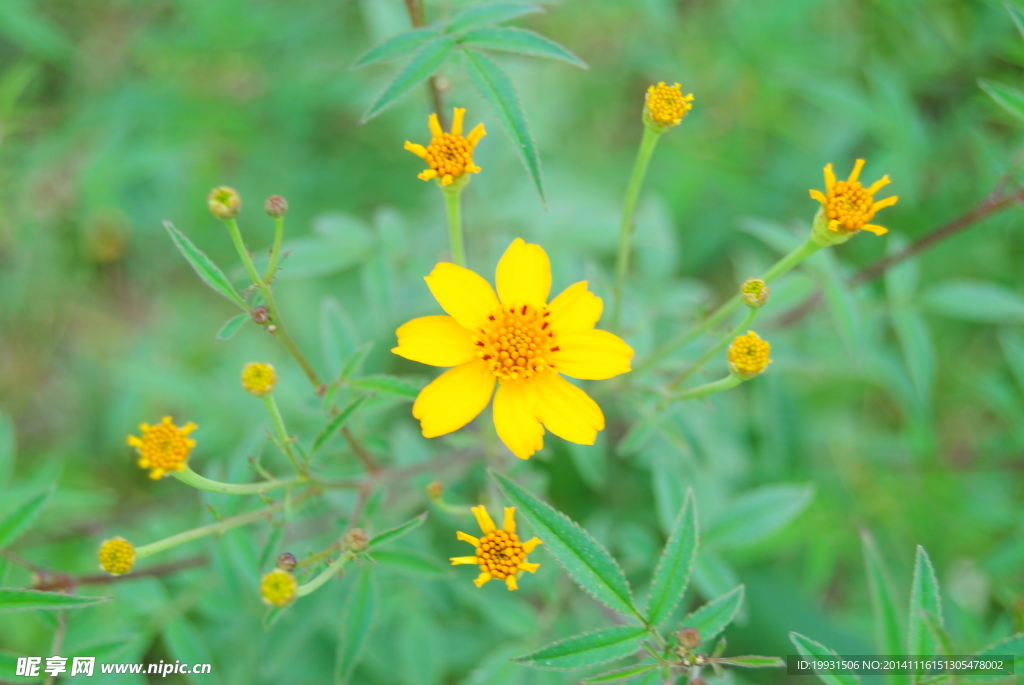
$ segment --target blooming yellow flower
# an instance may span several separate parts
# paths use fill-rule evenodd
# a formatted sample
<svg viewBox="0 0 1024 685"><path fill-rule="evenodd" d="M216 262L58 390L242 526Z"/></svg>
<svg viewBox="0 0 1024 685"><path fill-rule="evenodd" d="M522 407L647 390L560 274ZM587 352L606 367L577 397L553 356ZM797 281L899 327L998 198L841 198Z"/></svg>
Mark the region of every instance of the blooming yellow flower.
<svg viewBox="0 0 1024 685"><path fill-rule="evenodd" d="M742 379L747 380L763 372L771 361L769 357L770 351L770 344L761 338L753 331L748 331L747 334L737 336L728 348L727 353L728 364L731 372Z"/></svg>
<svg viewBox="0 0 1024 685"><path fill-rule="evenodd" d="M171 416L165 416L160 423L154 426L144 423L140 424L141 437L127 436L127 444L136 448L140 456L138 463L139 467L151 469L150 478L159 479L174 470L184 470L189 454L196 444L195 440L186 437L199 427L191 421L181 428L174 425Z"/></svg>
<svg viewBox="0 0 1024 685"><path fill-rule="evenodd" d="M133 566L136 560L136 554L134 546L124 538L119 536L102 543L98 553L99 562L102 569L114 575L120 575L128 572Z"/></svg>
<svg viewBox="0 0 1024 685"><path fill-rule="evenodd" d="M294 601L298 587L297 581L293 575L287 571L280 569L274 569L263 576L260 585L260 591L263 601L271 606L283 607Z"/></svg>
<svg viewBox="0 0 1024 685"><path fill-rule="evenodd" d="M682 95L680 83L676 83L672 86L668 86L663 82L659 82L656 86L652 85L648 88L645 98L645 117L660 127L669 127L678 125L686 114L692 109L692 102L694 98L693 94Z"/></svg>
<svg viewBox="0 0 1024 685"><path fill-rule="evenodd" d="M430 290L448 316L427 316L410 321L397 329L398 345L391 351L410 360L441 367L453 366L421 391L412 409L425 437L437 437L457 430L472 421L488 404L495 387L493 417L498 436L516 456L525 459L543 447L544 427L566 440L580 444L592 444L605 423L601 408L582 390L563 378L562 374L579 379L604 380L629 371L634 350L616 335L594 328L603 310L602 300L588 291L586 280L572 285L548 303L552 277L549 258L541 247L516 238L500 259L496 274L497 294L486 280L474 272L451 263L440 262L425 279Z"/></svg>
<svg viewBox="0 0 1024 685"><path fill-rule="evenodd" d="M246 365L243 370L241 378L243 388L251 394L258 397L262 397L268 395L275 387L277 380L276 372L272 365L264 363L253 362Z"/></svg>
<svg viewBox="0 0 1024 685"><path fill-rule="evenodd" d="M425 160L429 168L419 174L418 178L426 181L438 177L442 186L446 186L453 183L467 173L477 173L482 170L473 163L472 154L476 145L486 132L482 123L478 124L466 137L462 135L465 108L454 108L454 116L450 133L444 132L436 114L431 114L428 123L433 138L427 147L406 141L404 148Z"/></svg>
<svg viewBox="0 0 1024 685"><path fill-rule="evenodd" d="M476 549L476 556L456 557L450 558L452 565L471 564L478 565L481 570L480 576L473 581L479 587L493 579L504 580L509 590L518 589L516 578L521 571L535 573L540 564L527 562L527 556L542 541L535 537L525 543L520 541L516 533L515 507L504 508L504 529L497 528L483 505L471 508L484 535L481 539L476 538L460 531L456 533L458 539L472 544Z"/></svg>
<svg viewBox="0 0 1024 685"><path fill-rule="evenodd" d="M884 176L869 187L865 189L857 179L865 163L865 159L857 159L847 181L837 181L830 162L824 167L825 193L815 189L809 189L810 196L822 204L822 209L828 221L828 229L838 233L850 233L865 230L880 236L889 230L881 226L868 223L879 209L895 205L899 197L893 196L876 202L873 197L879 190L890 182L888 175Z"/></svg>

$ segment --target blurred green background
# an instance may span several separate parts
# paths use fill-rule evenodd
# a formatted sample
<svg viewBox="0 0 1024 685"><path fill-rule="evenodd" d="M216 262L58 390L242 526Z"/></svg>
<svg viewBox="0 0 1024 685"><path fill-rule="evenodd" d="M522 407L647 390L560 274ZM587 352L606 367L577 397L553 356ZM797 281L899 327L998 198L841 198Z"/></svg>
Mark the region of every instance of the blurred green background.
<svg viewBox="0 0 1024 685"><path fill-rule="evenodd" d="M697 98L683 125L662 137L642 196L624 336L642 357L777 258L775 247L804 234L818 205L807 196L828 161L845 177L855 157L867 157L866 180L889 174L900 203L877 217L888 236L863 235L813 259L779 283L756 329L774 345L770 372L730 393L675 406L647 425L636 386L656 384L665 371L590 388L611 419L597 447L579 449L549 435L544 452L522 464L496 443L488 415L450 439L424 440L405 403L379 401L352 426L383 463L408 466L461 454L442 470L431 468L376 498L367 527L380 531L429 508L432 518L376 569L382 599L378 622L355 682L410 685L576 683L580 675L531 671L506 658L611 621L539 550L542 569L515 593L470 585L473 569L448 569L446 557L466 553L453 532L473 525L430 504L423 486L438 478L453 504L473 504L486 497L485 460L506 470L592 531L620 559L635 589L644 587L686 486L695 487L705 538L690 607L744 582L749 596L740 619L727 633L730 653L791 654L787 632L797 630L847 654L872 653L872 622L860 546L860 529L873 531L905 607L916 545L925 545L936 565L953 642L962 655L1024 628L1024 491L1024 294L1020 281L1024 244L1018 207L996 214L878 280L851 291L843 278L976 205L1011 168L1022 128L977 87L977 77L1020 84L1024 44L1001 3L964 0L574 0L516 22L559 41L588 62L590 70L509 55L499 60L516 82L542 155L549 203L545 211L497 121L456 66L442 71L443 99L489 129L474 158L483 169L464 194L471 266L490 279L497 258L516 235L543 245L553 259L555 292L583 277L608 301L622 195L641 132L640 107L648 83L678 81ZM98 542L119 533L140 544L213 520L207 505L226 515L246 504L196 492L173 480L151 482L135 464L124 436L167 413L200 424L192 466L205 476L252 479L246 456L262 453L273 467L284 466L265 444L262 406L238 387L244 362L270 361L282 375L278 398L292 431L308 439L325 421L303 375L273 340L251 324L226 343L213 338L233 307L206 289L173 247L160 223L170 219L241 283L228 235L205 209L208 188L227 183L243 194L242 230L251 248L263 251L273 235L261 201L272 192L288 197L287 235L294 251L276 288L291 331L321 373L334 375L347 353L372 342L365 370L427 380L432 370L390 355L397 324L438 310L421 279L447 251L441 194L415 177L423 165L401 143L427 141L428 94L421 87L366 126L358 118L395 72L394 63L348 70L359 53L410 26L401 0L4 0L0 5L0 407L18 436L14 476L0 470L0 514L53 481L60 488L36 526L12 550L50 570L92 575ZM208 564L170 576L82 588L117 599L70 615L65 653L111 654L110 661L209 660L214 673L195 682L321 683L330 681L348 578L331 584L264 631L257 586L268 526L259 525L173 550L147 564L205 554ZM334 493L286 531L280 547L300 556L320 548L345 528L354 497ZM2 614L0 650L9 655L47 655L54 625L48 614ZM328 454L331 473L359 474L358 464L339 439ZM784 316L820 287L825 302L794 325ZM665 362L666 370L682 369L710 343L705 339ZM430 2L428 20L448 16L464 2ZM5 585L29 586L28 573L12 565ZM748 676L760 683L787 679L771 670ZM776 518L743 514L774 502ZM721 358L707 368L707 380L724 371Z"/></svg>

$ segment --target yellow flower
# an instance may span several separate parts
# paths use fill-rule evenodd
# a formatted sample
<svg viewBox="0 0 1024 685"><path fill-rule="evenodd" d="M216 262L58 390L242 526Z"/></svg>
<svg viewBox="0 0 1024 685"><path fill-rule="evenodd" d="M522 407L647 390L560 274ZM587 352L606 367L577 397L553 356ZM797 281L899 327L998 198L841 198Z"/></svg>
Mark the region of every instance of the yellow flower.
<svg viewBox="0 0 1024 685"><path fill-rule="evenodd" d="M98 555L101 568L114 575L120 575L128 572L133 566L136 560L135 548L132 543L119 536L102 543Z"/></svg>
<svg viewBox="0 0 1024 685"><path fill-rule="evenodd" d="M281 569L274 569L263 576L260 585L260 591L263 601L271 606L283 607L295 600L298 584L293 574Z"/></svg>
<svg viewBox="0 0 1024 685"><path fill-rule="evenodd" d="M265 396L272 392L277 382L277 378L275 370L273 366L269 364L253 362L246 365L243 370L241 378L243 388L252 395L259 397Z"/></svg>
<svg viewBox="0 0 1024 685"><path fill-rule="evenodd" d="M417 176L424 181L438 177L442 186L450 185L467 173L477 173L482 170L473 163L472 154L476 145L486 132L482 123L478 124L467 136L462 136L463 122L465 112L465 108L454 108L454 117L450 133L443 132L436 114L430 114L429 125L432 136L430 144L426 147L406 141L404 148L424 159L429 167Z"/></svg>
<svg viewBox="0 0 1024 685"><path fill-rule="evenodd" d="M761 338L753 331L748 331L747 334L737 336L728 348L727 353L728 364L731 372L745 381L763 372L771 361L769 357L770 351L770 344Z"/></svg>
<svg viewBox="0 0 1024 685"><path fill-rule="evenodd" d="M676 83L671 87L660 81L656 86L652 85L648 88L645 98L645 117L655 124L662 127L669 127L679 125L683 118L692 108L692 102L694 98L693 94L682 95L680 83Z"/></svg>
<svg viewBox="0 0 1024 685"><path fill-rule="evenodd" d="M535 537L525 543L521 542L516 534L515 507L504 508L504 529L497 528L483 505L471 508L484 535L481 539L476 538L460 531L456 533L458 539L472 544L476 549L476 556L456 557L450 558L452 565L471 564L478 565L481 570L480 576L473 581L479 587L493 579L504 580L509 590L518 589L516 578L521 571L535 573L540 564L527 562L527 556L542 541Z"/></svg>
<svg viewBox="0 0 1024 685"><path fill-rule="evenodd" d="M586 280L572 285L548 303L552 277L548 256L542 248L517 238L504 253L496 269L497 294L486 280L474 272L451 263L440 262L424 280L448 316L427 316L410 321L397 329L398 345L391 351L410 360L441 367L452 367L423 389L413 406L412 415L420 421L424 437L436 437L458 430L474 419L488 404L495 387L493 417L498 436L516 456L525 459L543 447L544 427L566 440L580 444L593 444L597 433L604 428L604 416L598 405L582 390L563 378L562 374L579 379L604 380L629 371L634 350L616 335L594 328L602 312L602 300L588 291Z"/></svg>
<svg viewBox="0 0 1024 685"><path fill-rule="evenodd" d="M180 428L174 425L171 416L165 416L159 424L152 426L145 423L140 424L141 438L134 436L127 436L127 444L136 448L140 456L138 463L139 467L151 469L150 478L159 479L174 470L184 470L188 456L197 443L186 436L197 429L197 425L191 422Z"/></svg>
<svg viewBox="0 0 1024 685"><path fill-rule="evenodd" d="M847 181L837 181L830 162L824 167L825 193L815 189L809 189L810 196L821 203L829 231L840 233L852 233L863 229L878 235L886 234L888 228L868 223L879 209L895 205L899 197L893 196L876 202L873 197L879 190L890 182L888 175L884 176L869 187L865 189L857 179L866 160L857 159Z"/></svg>

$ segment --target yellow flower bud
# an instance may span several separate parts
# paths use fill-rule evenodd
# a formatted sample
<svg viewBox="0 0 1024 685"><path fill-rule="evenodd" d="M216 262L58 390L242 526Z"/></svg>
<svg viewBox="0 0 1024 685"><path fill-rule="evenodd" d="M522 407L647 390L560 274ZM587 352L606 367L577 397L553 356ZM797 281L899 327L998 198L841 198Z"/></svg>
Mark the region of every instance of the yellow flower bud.
<svg viewBox="0 0 1024 685"><path fill-rule="evenodd" d="M210 191L207 200L209 211L217 218L224 220L232 219L237 216L241 209L241 197L235 189L225 186L221 186Z"/></svg>
<svg viewBox="0 0 1024 685"><path fill-rule="evenodd" d="M260 585L260 591L263 601L271 606L284 607L294 601L298 587L298 582L292 574L282 569L274 569L263 576Z"/></svg>
<svg viewBox="0 0 1024 685"><path fill-rule="evenodd" d="M114 575L119 575L129 572L136 560L135 547L128 541L120 536L103 542L99 550L98 556L101 568Z"/></svg>
<svg viewBox="0 0 1024 685"><path fill-rule="evenodd" d="M746 305L753 309L762 308L767 302L770 295L770 289L762 279L750 278L740 287L740 295Z"/></svg>
<svg viewBox="0 0 1024 685"><path fill-rule="evenodd" d="M760 338L754 331L748 331L747 334L737 336L727 350L727 357L729 369L733 375L743 380L747 380L764 372L770 362L770 343Z"/></svg>
<svg viewBox="0 0 1024 685"><path fill-rule="evenodd" d="M246 365L243 370L241 379L243 388L251 394L258 397L262 397L271 393L275 386L277 381L276 373L273 366L269 364L253 362Z"/></svg>
<svg viewBox="0 0 1024 685"><path fill-rule="evenodd" d="M669 87L663 81L657 84L649 87L645 96L645 104L643 114L644 123L659 130L664 130L679 125L691 108L694 97L691 93L683 96L679 82Z"/></svg>

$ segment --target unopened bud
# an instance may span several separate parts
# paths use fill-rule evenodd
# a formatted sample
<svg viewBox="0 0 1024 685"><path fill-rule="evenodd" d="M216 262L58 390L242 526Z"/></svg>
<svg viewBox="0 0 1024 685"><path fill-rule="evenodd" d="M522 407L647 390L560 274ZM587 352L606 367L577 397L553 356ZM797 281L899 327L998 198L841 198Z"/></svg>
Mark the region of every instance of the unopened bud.
<svg viewBox="0 0 1024 685"><path fill-rule="evenodd" d="M280 218L284 216L288 210L288 202L283 196L277 195L271 195L265 202L264 208L267 214L275 218Z"/></svg>
<svg viewBox="0 0 1024 685"><path fill-rule="evenodd" d="M235 189L225 186L221 186L210 191L207 199L209 211L216 217L223 220L230 220L237 216L241 208L241 197Z"/></svg>
<svg viewBox="0 0 1024 685"><path fill-rule="evenodd" d="M291 571L296 567L297 563L296 557L291 552L284 552L279 555L277 559L277 567L282 570L287 571Z"/></svg>
<svg viewBox="0 0 1024 685"><path fill-rule="evenodd" d="M677 632L677 637L681 645L689 650L695 649L701 645L702 641L699 631L695 628L691 627L686 627Z"/></svg>
<svg viewBox="0 0 1024 685"><path fill-rule="evenodd" d="M443 495L445 489L443 483L435 480L428 484L426 488L427 493L431 500L436 502L440 500Z"/></svg>
<svg viewBox="0 0 1024 685"><path fill-rule="evenodd" d="M270 313L266 306L257 306L251 310L251 317L254 322L261 325L268 323L270 319Z"/></svg>
<svg viewBox="0 0 1024 685"><path fill-rule="evenodd" d="M748 331L747 333L736 337L727 350L727 358L728 366L732 375L742 380L748 380L764 372L771 360L769 356L771 348L770 344L761 338L753 331Z"/></svg>
<svg viewBox="0 0 1024 685"><path fill-rule="evenodd" d="M368 536L365 530L359 528L355 528L346 533L344 539L344 543L347 549L356 553L364 551L367 547L368 543Z"/></svg>
<svg viewBox="0 0 1024 685"><path fill-rule="evenodd" d="M770 289L767 285L764 280L756 278L750 278L742 284L740 291L740 295L745 304L752 309L757 309L763 307L768 301L770 294Z"/></svg>

